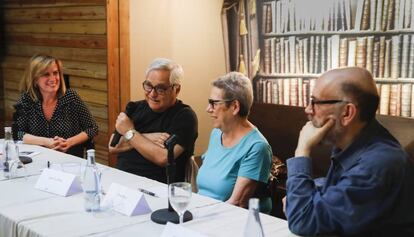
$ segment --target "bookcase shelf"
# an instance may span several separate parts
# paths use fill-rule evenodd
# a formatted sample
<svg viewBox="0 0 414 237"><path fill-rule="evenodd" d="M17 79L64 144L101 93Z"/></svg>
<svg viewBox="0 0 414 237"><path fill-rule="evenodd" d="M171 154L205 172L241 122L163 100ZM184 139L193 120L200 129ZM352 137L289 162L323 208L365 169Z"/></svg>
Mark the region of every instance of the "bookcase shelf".
<svg viewBox="0 0 414 237"><path fill-rule="evenodd" d="M334 35L347 36L351 37L352 36L356 37L361 36L389 36L403 34L414 34L414 30L410 29L402 29L398 30L376 31L365 30L361 31L352 30L346 31L320 31L298 32L276 33L267 33L263 34L264 39L265 38L280 37L299 36L315 36L319 35L328 36Z"/></svg>
<svg viewBox="0 0 414 237"><path fill-rule="evenodd" d="M274 79L295 78L304 78L302 79L311 78L317 78L322 74L295 74L288 73L284 74L270 74L272 75L264 74L258 74L259 78ZM414 83L414 78L374 78L375 81L381 83Z"/></svg>
<svg viewBox="0 0 414 237"><path fill-rule="evenodd" d="M366 68L374 76L381 99L379 113L385 115L409 117L414 117L414 13L414 2L410 0L316 0L299 1L283 0L256 0L257 32L253 32L249 37L256 37L261 51L260 70L255 76L254 84L255 92L255 102L260 103L270 103L294 106L305 106L308 102L316 79L324 72L331 69L348 66L354 66ZM318 8L317 14L312 14L312 9Z"/></svg>

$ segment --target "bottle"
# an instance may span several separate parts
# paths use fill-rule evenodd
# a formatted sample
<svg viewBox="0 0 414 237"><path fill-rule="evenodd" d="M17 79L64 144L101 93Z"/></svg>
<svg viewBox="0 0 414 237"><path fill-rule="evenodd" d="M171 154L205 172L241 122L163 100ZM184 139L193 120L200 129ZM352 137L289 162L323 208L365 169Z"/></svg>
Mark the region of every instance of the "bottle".
<svg viewBox="0 0 414 237"><path fill-rule="evenodd" d="M249 201L249 212L247 222L245 226L244 233L244 237L264 237L264 234L260 219L259 212L259 199L255 198L251 198Z"/></svg>
<svg viewBox="0 0 414 237"><path fill-rule="evenodd" d="M87 152L87 163L85 169L84 176L83 185L85 200L84 207L87 212L98 211L100 207L100 201L99 197L100 187L100 173L96 165L95 158L95 150L90 148Z"/></svg>
<svg viewBox="0 0 414 237"><path fill-rule="evenodd" d="M11 171L12 164L15 158L12 156L15 156L16 148L15 144L12 137L12 131L11 127L4 127L5 135L3 147L3 155L2 166L4 177L9 178L11 178L12 170Z"/></svg>

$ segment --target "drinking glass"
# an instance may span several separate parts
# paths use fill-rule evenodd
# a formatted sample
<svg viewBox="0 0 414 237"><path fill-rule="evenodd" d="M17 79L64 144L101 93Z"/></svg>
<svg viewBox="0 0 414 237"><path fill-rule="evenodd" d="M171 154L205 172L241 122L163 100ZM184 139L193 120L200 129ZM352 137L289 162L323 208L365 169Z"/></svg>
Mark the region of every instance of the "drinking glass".
<svg viewBox="0 0 414 237"><path fill-rule="evenodd" d="M176 182L178 183L173 183L169 185L168 190L170 204L177 213L179 216L179 223L182 224L185 211L186 211L191 199L192 191L191 184L186 182Z"/></svg>
<svg viewBox="0 0 414 237"><path fill-rule="evenodd" d="M9 171L6 178L11 179L22 177L26 178L27 176L27 170L25 165L20 161L19 156L19 148L17 144L14 144L14 146L10 146L6 149L10 149L8 151L9 157L8 158L7 164ZM17 170L19 169L21 168L23 169L22 173Z"/></svg>

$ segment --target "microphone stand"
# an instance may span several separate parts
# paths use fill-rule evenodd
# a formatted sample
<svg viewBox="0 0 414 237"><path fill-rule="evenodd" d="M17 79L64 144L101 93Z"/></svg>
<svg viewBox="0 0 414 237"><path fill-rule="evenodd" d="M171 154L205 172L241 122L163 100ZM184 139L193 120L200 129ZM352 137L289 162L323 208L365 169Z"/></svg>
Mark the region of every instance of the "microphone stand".
<svg viewBox="0 0 414 237"><path fill-rule="evenodd" d="M174 183L175 179L176 167L174 156L174 147L176 144L177 137L174 133L166 140L164 144L167 149L167 164L166 169L167 181L167 185ZM168 208L161 209L154 211L151 215L151 220L159 224L165 224L168 222L179 224L179 217L172 207L168 196ZM184 214L183 221L185 222L189 221L193 219L191 212L187 211Z"/></svg>

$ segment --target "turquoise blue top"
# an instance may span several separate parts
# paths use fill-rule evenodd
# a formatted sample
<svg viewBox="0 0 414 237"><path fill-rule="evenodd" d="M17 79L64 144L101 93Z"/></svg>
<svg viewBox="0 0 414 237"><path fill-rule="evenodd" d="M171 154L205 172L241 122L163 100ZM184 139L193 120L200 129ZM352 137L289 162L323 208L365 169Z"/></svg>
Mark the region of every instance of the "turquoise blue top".
<svg viewBox="0 0 414 237"><path fill-rule="evenodd" d="M240 140L240 142L232 147L224 147L221 142L222 132L218 129L213 129L211 133L208 149L202 156L203 162L197 176L197 181L199 194L211 197L218 200L227 201L230 197L233 191L238 176L261 182L267 183L270 172L272 152L271 148L267 141L257 128L254 128ZM261 211L270 211L271 207L270 201ZM261 207L264 205L261 202Z"/></svg>

